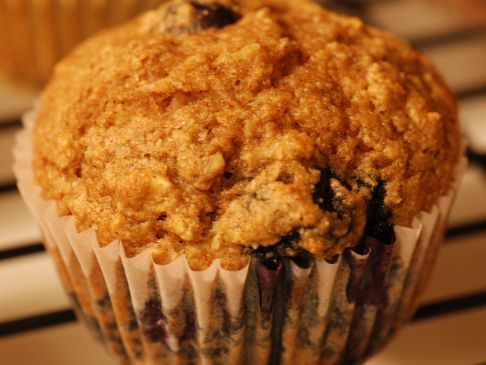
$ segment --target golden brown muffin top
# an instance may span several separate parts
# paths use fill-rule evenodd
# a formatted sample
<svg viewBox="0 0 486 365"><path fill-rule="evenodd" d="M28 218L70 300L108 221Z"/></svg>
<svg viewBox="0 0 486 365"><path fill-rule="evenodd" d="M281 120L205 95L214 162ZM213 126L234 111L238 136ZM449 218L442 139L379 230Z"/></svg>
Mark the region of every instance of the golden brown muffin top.
<svg viewBox="0 0 486 365"><path fill-rule="evenodd" d="M194 269L203 269L215 258L221 259L225 268L238 269L248 261L246 253L263 247L264 256L275 247L282 256L308 251L315 257L328 258L358 244L366 234L384 241L392 240L391 224L409 225L414 216L430 207L448 189L459 150L457 107L453 96L428 59L394 36L364 25L359 19L337 16L308 1L244 0L236 2L174 0L126 25L104 33L84 43L58 65L53 78L42 95L34 139L36 176L46 198L57 200L61 214L73 214L79 229L95 228L102 245L120 238L130 256L152 246L156 261L164 264L185 253Z"/></svg>

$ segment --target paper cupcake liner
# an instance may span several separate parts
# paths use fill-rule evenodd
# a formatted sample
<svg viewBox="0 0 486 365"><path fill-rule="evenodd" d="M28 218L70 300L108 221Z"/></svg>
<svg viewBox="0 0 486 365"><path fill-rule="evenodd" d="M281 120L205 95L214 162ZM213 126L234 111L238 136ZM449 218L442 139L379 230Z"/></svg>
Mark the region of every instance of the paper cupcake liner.
<svg viewBox="0 0 486 365"><path fill-rule="evenodd" d="M409 319L417 307L418 299L423 290L444 235L448 213L466 165L464 157L456 166L454 180L448 193L437 200L437 204L428 212L422 212L414 219L411 227L394 226L396 241L392 244L384 244L370 237L365 237L364 246L360 251L349 249L332 261L316 260L310 268L302 269L292 262L283 260L276 270L270 270L253 258L245 268L238 271L225 271L216 259L208 269L199 272L191 270L184 255L166 266L154 263L149 249L134 257L127 257L120 242L116 241L104 247L99 245L94 231L77 232L73 217L59 217L55 202L43 200L40 187L35 185L32 163L31 139L35 114L30 112L24 119L25 129L18 137L15 149L15 170L20 191L38 221L45 238L46 247L53 256L65 285L78 312L94 333L122 363L133 364L294 364L297 360L304 364L349 364L358 363L382 347L391 335Z"/></svg>
<svg viewBox="0 0 486 365"><path fill-rule="evenodd" d="M35 86L43 84L49 77L56 62L82 40L104 27L120 23L145 10L151 9L165 1L162 0L18 0L0 0L0 71L13 79Z"/></svg>

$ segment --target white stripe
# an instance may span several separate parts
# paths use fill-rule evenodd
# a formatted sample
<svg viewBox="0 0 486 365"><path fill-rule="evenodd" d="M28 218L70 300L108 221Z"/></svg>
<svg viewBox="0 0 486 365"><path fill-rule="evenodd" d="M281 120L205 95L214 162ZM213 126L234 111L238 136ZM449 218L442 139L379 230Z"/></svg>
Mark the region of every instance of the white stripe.
<svg viewBox="0 0 486 365"><path fill-rule="evenodd" d="M426 53L430 56L437 66L439 70L443 72L451 87L456 91L463 91L473 87L483 86L486 82L486 69L485 65L486 57L486 43L484 36L458 42L450 43L427 49Z"/></svg>
<svg viewBox="0 0 486 365"><path fill-rule="evenodd" d="M45 253L41 253L0 262L0 322L3 322L44 313L48 313L61 309L69 308L70 304L66 295L64 292L53 263Z"/></svg>
<svg viewBox="0 0 486 365"><path fill-rule="evenodd" d="M484 170L475 166L471 166L466 171L463 178L462 184L459 190L453 207L451 213L449 223L450 226L456 226L479 221L486 219L486 174Z"/></svg>
<svg viewBox="0 0 486 365"><path fill-rule="evenodd" d="M17 192L0 193L0 250L4 250L16 247L23 246L37 242L41 242L40 233L31 215L26 206Z"/></svg>
<svg viewBox="0 0 486 365"><path fill-rule="evenodd" d="M103 348L96 342L92 338L89 332L80 323L72 323L66 325L58 326L7 338L0 338L0 357L2 365L96 365L117 365L114 361L108 357Z"/></svg>
<svg viewBox="0 0 486 365"><path fill-rule="evenodd" d="M464 131L467 137L469 143L472 150L479 154L486 154L486 94L465 100L460 103L461 121L464 127ZM486 64L486 55L483 60Z"/></svg>
<svg viewBox="0 0 486 365"><path fill-rule="evenodd" d="M366 363L366 365L440 365L484 364L486 360L486 353L484 327L486 323L486 308L481 308L443 317L414 323L405 328L390 344L384 351L373 359Z"/></svg>
<svg viewBox="0 0 486 365"><path fill-rule="evenodd" d="M433 302L449 298L470 294L481 291L486 291L486 265L484 265L484 259L486 256L486 233L467 236L451 240L441 250L427 290L423 298L424 302Z"/></svg>

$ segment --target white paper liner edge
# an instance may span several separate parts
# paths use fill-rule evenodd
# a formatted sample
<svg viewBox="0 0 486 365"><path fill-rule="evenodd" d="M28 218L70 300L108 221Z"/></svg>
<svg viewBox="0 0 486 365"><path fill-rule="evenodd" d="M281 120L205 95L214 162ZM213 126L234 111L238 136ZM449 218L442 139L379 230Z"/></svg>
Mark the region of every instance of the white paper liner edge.
<svg viewBox="0 0 486 365"><path fill-rule="evenodd" d="M24 117L25 130L19 134L15 148L15 161L14 170L19 182L19 189L46 236L46 241L57 246L65 264L69 268L70 260L74 254L79 263L84 276L88 278L95 264L101 268L108 289L111 294L115 289L117 279L114 265L118 260L122 261L129 287L134 310L142 310L150 295L149 288L144 282L149 275L149 270L154 270L162 305L167 310L174 309L181 300L184 280L188 277L194 294L197 323L202 330L209 327L210 297L217 278L221 279L227 291L229 308L233 316L241 310L242 297L248 272L249 266L235 272L226 271L221 268L219 261L214 261L208 269L203 271L192 271L183 256L166 265L158 265L153 262L149 249L134 257L127 258L120 242L116 241L102 248L96 240L96 233L92 230L77 233L73 217L59 217L55 202L42 200L41 189L35 185L32 164L32 153L31 138L35 113L31 112ZM418 242L422 237L423 250L427 251L434 231L444 228L454 195L466 165L466 161L463 157L455 169L454 182L449 193L439 198L438 203L428 212L422 212L414 219L412 227L395 227L397 252L404 264L402 272L397 275L406 275ZM318 312L319 317L326 317L329 310L336 277L342 262L341 256L338 261L331 264L323 260L317 260L315 264L318 274L318 293L319 297ZM395 286L392 290L396 293L395 298L400 298L399 293L403 290L403 286ZM300 271L295 265L293 271L297 278Z"/></svg>

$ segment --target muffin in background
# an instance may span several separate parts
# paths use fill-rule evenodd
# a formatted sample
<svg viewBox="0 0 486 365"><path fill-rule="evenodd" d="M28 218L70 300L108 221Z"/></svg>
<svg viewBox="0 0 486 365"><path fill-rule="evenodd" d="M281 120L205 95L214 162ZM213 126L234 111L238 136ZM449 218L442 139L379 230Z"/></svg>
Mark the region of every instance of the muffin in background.
<svg viewBox="0 0 486 365"><path fill-rule="evenodd" d="M42 86L48 79L56 62L64 56L77 44L84 39L103 28L123 22L141 12L159 5L163 0L16 0L0 0L0 75L4 75L12 81L36 88Z"/></svg>
<svg viewBox="0 0 486 365"><path fill-rule="evenodd" d="M85 42L59 64L35 111L28 114L15 153L19 188L38 221L67 288L80 315L120 360L135 364L219 363L224 364L359 364L378 350L413 314L443 238L448 215L464 166L456 99L428 59L392 35L364 25L359 19L339 16L305 0L175 0L120 27L101 34Z"/></svg>

